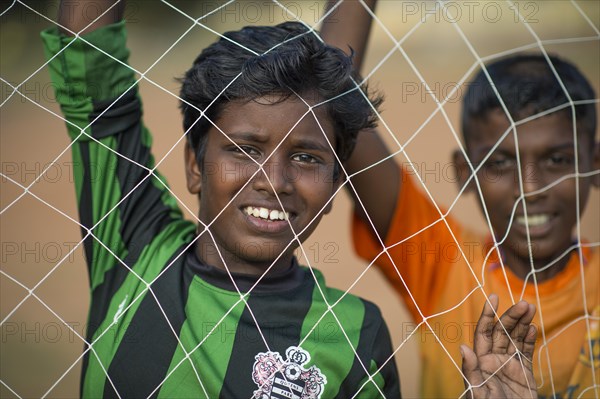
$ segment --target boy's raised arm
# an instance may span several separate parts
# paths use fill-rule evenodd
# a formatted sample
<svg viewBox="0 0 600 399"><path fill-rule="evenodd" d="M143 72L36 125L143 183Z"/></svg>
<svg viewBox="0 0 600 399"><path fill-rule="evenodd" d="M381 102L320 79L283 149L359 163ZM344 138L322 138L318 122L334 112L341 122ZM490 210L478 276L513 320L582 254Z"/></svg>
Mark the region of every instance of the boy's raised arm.
<svg viewBox="0 0 600 399"><path fill-rule="evenodd" d="M126 45L126 28L122 18L124 2L117 3L113 0L61 1L57 23L63 28L54 27L41 32L56 98L66 119L68 133L73 143L72 148L76 195L85 251L93 294L92 307L103 302L102 297L108 298L132 275L128 268L135 270L142 256L148 256L156 247L157 240L169 241L164 237L174 231L177 224L183 223L177 204L165 187L158 179L160 175L155 171L150 175L155 163L151 151L152 138L142 119L142 107L134 70L128 66L129 51ZM190 229L180 226L177 231L185 233ZM102 319L89 321L96 327ZM104 310L96 310L93 314L102 315ZM87 33L72 37L81 31Z"/></svg>
<svg viewBox="0 0 600 399"><path fill-rule="evenodd" d="M77 1L61 1L59 6L58 17L59 31L65 35L72 36L76 33L85 34L107 25L118 22L123 18L125 4L125 0L81 0Z"/></svg>
<svg viewBox="0 0 600 399"><path fill-rule="evenodd" d="M358 195L358 198L348 184L347 187L355 203L355 208L357 212L363 219L368 220L360 203L362 202L379 235L385 239L395 208L401 182L399 166L392 158L357 175L351 179L353 185ZM348 53L352 50L354 54L353 60L355 69L360 72L366 50L372 18L364 7L362 2L373 11L377 0L344 0L337 7L324 21L321 30L322 37L327 43L335 46ZM376 130L361 131L358 136L355 151L344 166L349 175L360 171L376 163L389 156L390 152ZM336 5L341 0L329 0L328 9Z"/></svg>
<svg viewBox="0 0 600 399"><path fill-rule="evenodd" d="M327 5L327 11L336 7L325 19L320 30L322 38L329 44L342 49L345 53L350 53L350 49L354 50L353 59L353 64L357 72L360 72L369 36L372 20L371 16L362 3L369 7L374 12L377 0L364 0L361 4L361 0L330 0Z"/></svg>

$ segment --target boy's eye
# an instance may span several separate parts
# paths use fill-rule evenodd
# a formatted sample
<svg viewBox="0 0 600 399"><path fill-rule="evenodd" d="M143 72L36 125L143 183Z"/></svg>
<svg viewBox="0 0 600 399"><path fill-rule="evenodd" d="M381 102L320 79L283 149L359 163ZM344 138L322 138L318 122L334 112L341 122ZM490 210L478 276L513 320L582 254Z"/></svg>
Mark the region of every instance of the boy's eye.
<svg viewBox="0 0 600 399"><path fill-rule="evenodd" d="M319 161L317 158L309 154L304 153L301 153L293 155L292 159L295 161L305 163L318 163Z"/></svg>
<svg viewBox="0 0 600 399"><path fill-rule="evenodd" d="M504 156L500 156L502 157L493 157L489 159L488 160L485 165L486 167L491 168L498 170L505 170L511 168L514 164L514 160Z"/></svg>
<svg viewBox="0 0 600 399"><path fill-rule="evenodd" d="M234 145L230 147L230 151L232 152L250 156L255 157L261 154L260 153L257 149L247 145Z"/></svg>
<svg viewBox="0 0 600 399"><path fill-rule="evenodd" d="M553 154L548 158L547 163L548 161L549 166L561 167L562 166L568 166L572 165L574 161L573 156L565 154L555 153L557 154Z"/></svg>

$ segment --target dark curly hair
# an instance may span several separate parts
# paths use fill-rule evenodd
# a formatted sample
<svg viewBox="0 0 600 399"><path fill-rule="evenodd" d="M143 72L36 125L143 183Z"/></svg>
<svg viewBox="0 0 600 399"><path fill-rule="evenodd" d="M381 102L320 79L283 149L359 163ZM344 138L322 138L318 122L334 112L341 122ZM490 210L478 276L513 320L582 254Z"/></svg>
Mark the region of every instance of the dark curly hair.
<svg viewBox="0 0 600 399"><path fill-rule="evenodd" d="M511 117L516 121L567 103L568 99L564 91L544 56L535 54L526 54L505 58L486 66L487 70ZM471 133L473 120L485 118L489 112L495 109L501 109L501 105L485 73L481 69L470 84L463 100L462 119L462 128L464 139L468 148L468 140ZM549 56L551 62L573 101L590 100L595 99L595 93L589 82L579 70L572 64L556 56ZM596 127L596 110L594 104L581 104L575 106L577 125L579 130L594 141ZM572 119L571 107L566 107L559 112Z"/></svg>
<svg viewBox="0 0 600 399"><path fill-rule="evenodd" d="M339 49L327 45L305 26L296 22L287 22L274 26L250 26L237 31L225 33L223 38L204 49L181 80L180 105L183 116L183 126L196 153L198 163L202 162L208 129L212 126L206 118L201 118L198 109L205 111L205 115L214 122L228 102L238 100L252 100L266 95L277 94L282 101L296 93L300 95L317 95L319 100L330 100L324 105L335 127L336 151L341 163L348 159L354 148L358 132L362 129L376 126L376 111L382 100L381 96L371 96L365 84L355 91L355 82L361 80L353 69L351 59ZM335 165L335 175L339 174L339 165Z"/></svg>

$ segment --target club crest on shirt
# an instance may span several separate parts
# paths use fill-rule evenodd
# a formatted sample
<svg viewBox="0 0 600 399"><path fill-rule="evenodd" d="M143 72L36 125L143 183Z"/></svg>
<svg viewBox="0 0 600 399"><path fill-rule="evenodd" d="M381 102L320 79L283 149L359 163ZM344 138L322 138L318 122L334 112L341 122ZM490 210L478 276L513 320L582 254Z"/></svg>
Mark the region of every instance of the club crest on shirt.
<svg viewBox="0 0 600 399"><path fill-rule="evenodd" d="M253 368L252 378L259 388L254 392L253 399L319 399L327 382L325 375L314 365L307 369L302 367L311 360L309 353L300 347L291 346L285 351L287 361L283 359L279 353L270 351L258 353L255 357Z"/></svg>

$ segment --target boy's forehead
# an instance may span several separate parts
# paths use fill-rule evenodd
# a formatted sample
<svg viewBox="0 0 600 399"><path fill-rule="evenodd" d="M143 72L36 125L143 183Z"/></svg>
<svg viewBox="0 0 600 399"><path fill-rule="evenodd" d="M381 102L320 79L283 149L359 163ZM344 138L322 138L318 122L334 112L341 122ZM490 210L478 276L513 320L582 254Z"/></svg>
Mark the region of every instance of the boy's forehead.
<svg viewBox="0 0 600 399"><path fill-rule="evenodd" d="M467 147L472 147L480 144L498 141L506 132L510 126L510 122L503 110L497 108L490 111L482 117L472 118L469 124L469 131L464 137Z"/></svg>
<svg viewBox="0 0 600 399"><path fill-rule="evenodd" d="M526 150L541 151L559 146L563 146L573 142L573 125L568 113L564 110L533 118L524 122L516 122L516 131L512 128L509 120L502 110L494 110L485 117L472 121L470 132L465 138L469 152L485 149L490 150L494 147L515 150L515 131L520 151ZM582 128L578 128L578 137L587 137ZM587 141L579 145L588 145Z"/></svg>
<svg viewBox="0 0 600 399"><path fill-rule="evenodd" d="M333 134L333 122L327 111L326 106L322 105L318 98L312 98L311 103L294 95L286 96L279 94L272 94L253 99L237 100L225 103L216 124L227 134L246 134L251 133L258 138L267 138L274 133L281 134L290 132L290 137L296 132L307 135L323 136L323 131L328 136Z"/></svg>

